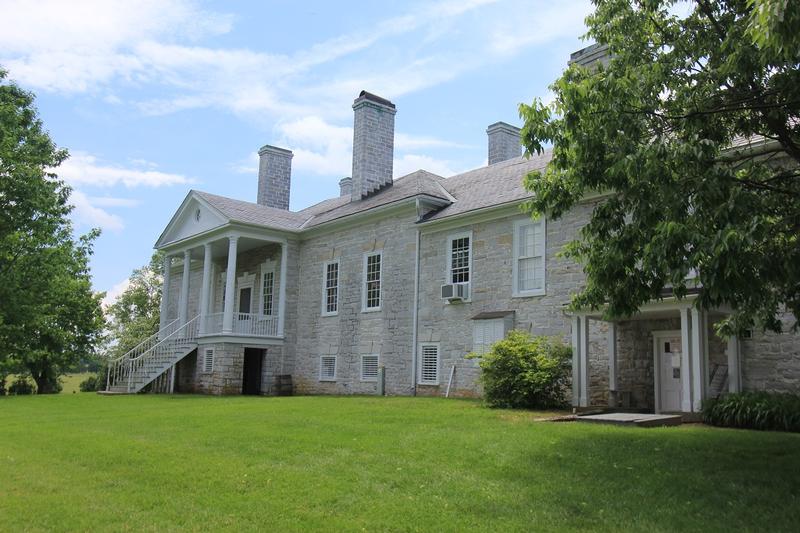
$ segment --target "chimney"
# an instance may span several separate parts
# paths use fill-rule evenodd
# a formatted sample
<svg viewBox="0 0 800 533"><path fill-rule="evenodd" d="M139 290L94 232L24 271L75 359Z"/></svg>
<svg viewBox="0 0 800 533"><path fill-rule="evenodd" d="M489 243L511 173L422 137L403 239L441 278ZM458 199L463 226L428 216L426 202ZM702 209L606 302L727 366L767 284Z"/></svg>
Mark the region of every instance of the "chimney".
<svg viewBox="0 0 800 533"><path fill-rule="evenodd" d="M348 196L352 195L353 186L352 177L344 177L339 181L340 191L340 197Z"/></svg>
<svg viewBox="0 0 800 533"><path fill-rule="evenodd" d="M289 150L268 145L266 145L259 149L259 173L257 203L263 205L289 211L289 202L291 178L291 161L294 154Z"/></svg>
<svg viewBox="0 0 800 533"><path fill-rule="evenodd" d="M569 64L577 64L587 68L594 68L598 62L604 66L608 65L610 58L609 48L607 44L602 44L596 43L575 52L570 55Z"/></svg>
<svg viewBox="0 0 800 533"><path fill-rule="evenodd" d="M519 157L522 149L520 135L520 129L504 122L498 122L489 126L486 131L488 136L488 164L491 165L514 158Z"/></svg>
<svg viewBox="0 0 800 533"><path fill-rule="evenodd" d="M367 197L372 193L392 184L393 172L394 118L396 111L395 105L390 101L362 90L360 94L353 104L354 116L354 127L351 200L355 201Z"/></svg>

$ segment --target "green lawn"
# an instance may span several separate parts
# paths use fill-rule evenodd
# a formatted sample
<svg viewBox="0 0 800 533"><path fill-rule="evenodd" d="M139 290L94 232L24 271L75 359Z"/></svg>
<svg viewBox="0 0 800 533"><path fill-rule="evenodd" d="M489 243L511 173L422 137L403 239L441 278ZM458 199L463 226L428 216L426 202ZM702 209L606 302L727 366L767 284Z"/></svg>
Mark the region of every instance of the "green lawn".
<svg viewBox="0 0 800 533"><path fill-rule="evenodd" d="M646 429L534 421L535 414L486 409L474 402L425 398L305 397L286 398L166 396L149 395L108 397L86 394L0 398L0 531L118 530L405 531L525 531L538 530L739 531L743 530L796 531L800 518L800 435L714 429L698 426Z"/></svg>
<svg viewBox="0 0 800 533"><path fill-rule="evenodd" d="M62 394L71 394L80 392L80 383L90 376L95 374L89 372L80 373L68 374L61 376L60 380L62 385ZM7 376L6 381L6 387L8 387L16 380L16 375L12 374Z"/></svg>

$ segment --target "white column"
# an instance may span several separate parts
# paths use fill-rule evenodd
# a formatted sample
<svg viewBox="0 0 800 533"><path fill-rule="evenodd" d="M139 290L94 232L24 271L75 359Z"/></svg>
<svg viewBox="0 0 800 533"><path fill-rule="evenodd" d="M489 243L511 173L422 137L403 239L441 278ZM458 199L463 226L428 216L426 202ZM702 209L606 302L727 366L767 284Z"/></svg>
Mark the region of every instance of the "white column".
<svg viewBox="0 0 800 533"><path fill-rule="evenodd" d="M288 250L288 243L285 242L281 244L281 255L279 297L278 333L280 337L284 336L285 315L286 303L286 297Z"/></svg>
<svg viewBox="0 0 800 533"><path fill-rule="evenodd" d="M617 376L617 362L616 339L616 324L613 322L609 322L607 335L608 345L607 350L608 354L609 374L609 385L610 399L614 400L614 406L616 406Z"/></svg>
<svg viewBox="0 0 800 533"><path fill-rule="evenodd" d="M580 405L580 364L581 360L580 353L581 346L580 337L580 317L574 314L572 317L572 391L573 393L572 404L575 408Z"/></svg>
<svg viewBox="0 0 800 533"><path fill-rule="evenodd" d="M234 301L236 272L238 237L229 237L229 245L227 266L224 309L223 322L223 333L233 333L233 327Z"/></svg>
<svg viewBox="0 0 800 533"><path fill-rule="evenodd" d="M692 362L692 412L700 412L707 388L704 368L706 355L704 338L705 334L704 327L704 312L694 307L691 310L691 342L692 346L691 350Z"/></svg>
<svg viewBox="0 0 800 533"><path fill-rule="evenodd" d="M581 383L580 404L581 407L587 407L589 404L589 397L588 393L589 385L589 318L583 315L580 319L581 326L580 331L581 348L580 379Z"/></svg>
<svg viewBox="0 0 800 533"><path fill-rule="evenodd" d="M163 277L160 312L160 325L159 330L162 330L168 323L168 309L169 301L168 303L171 277L171 269L172 257L168 255L164 255L163 273Z"/></svg>
<svg viewBox="0 0 800 533"><path fill-rule="evenodd" d="M690 311L689 307L680 309L681 325L681 386L682 390L681 399L681 410L684 412L692 412L692 391L691 368L690 364L691 358L691 347L690 336L691 330Z"/></svg>
<svg viewBox="0 0 800 533"><path fill-rule="evenodd" d="M741 368L740 345L738 337L734 335L728 338L727 347L728 375L728 385L730 393L736 393L741 392L742 388L741 379Z"/></svg>
<svg viewBox="0 0 800 533"><path fill-rule="evenodd" d="M201 297L199 314L201 315L199 327L199 333L201 334L205 333L206 325L206 319L209 309L211 276L212 258L212 251L210 242L204 245L204 253L203 274L201 290Z"/></svg>
<svg viewBox="0 0 800 533"><path fill-rule="evenodd" d="M184 253L183 274L179 304L179 324L183 326L188 320L189 281L190 276L191 254L190 250L186 250Z"/></svg>

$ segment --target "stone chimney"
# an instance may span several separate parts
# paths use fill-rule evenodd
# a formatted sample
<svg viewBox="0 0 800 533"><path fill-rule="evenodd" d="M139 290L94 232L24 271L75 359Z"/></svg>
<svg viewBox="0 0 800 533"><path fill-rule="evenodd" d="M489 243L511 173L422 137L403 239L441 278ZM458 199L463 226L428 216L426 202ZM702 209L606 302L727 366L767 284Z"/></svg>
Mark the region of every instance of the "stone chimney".
<svg viewBox="0 0 800 533"><path fill-rule="evenodd" d="M488 164L490 165L521 156L522 149L520 135L520 129L504 122L498 122L489 126L486 131L488 136Z"/></svg>
<svg viewBox="0 0 800 533"><path fill-rule="evenodd" d="M339 181L340 191L340 197L348 196L352 195L353 186L353 182L351 177L344 177Z"/></svg>
<svg viewBox="0 0 800 533"><path fill-rule="evenodd" d="M354 126L351 200L355 201L364 198L377 191L392 184L393 172L394 118L396 111L395 105L390 101L362 90L360 94L353 104L354 116Z"/></svg>
<svg viewBox="0 0 800 533"><path fill-rule="evenodd" d="M577 64L589 68L594 68L595 65L599 63L604 66L608 65L610 58L609 48L607 44L602 44L596 43L573 53L570 56L569 64Z"/></svg>
<svg viewBox="0 0 800 533"><path fill-rule="evenodd" d="M257 204L289 211L289 203L291 179L291 161L294 154L289 150L268 145L266 145L259 149L259 172Z"/></svg>

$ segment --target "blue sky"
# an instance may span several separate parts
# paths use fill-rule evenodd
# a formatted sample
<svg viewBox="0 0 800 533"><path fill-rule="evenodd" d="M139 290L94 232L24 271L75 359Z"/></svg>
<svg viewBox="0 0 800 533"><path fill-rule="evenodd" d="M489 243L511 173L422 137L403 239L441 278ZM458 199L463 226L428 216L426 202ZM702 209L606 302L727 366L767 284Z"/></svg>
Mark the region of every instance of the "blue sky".
<svg viewBox="0 0 800 533"><path fill-rule="evenodd" d="M291 209L299 209L338 194L338 179L351 173L352 102L362 88L390 99L397 105L395 161L396 177L421 168L446 176L486 164L486 126L499 120L519 125L517 104L548 95L547 87L566 65L569 53L586 45L581 39L589 1L453 0L418 2L243 1L205 2L190 0L117 1L0 1L4 29L0 33L0 62L15 82L36 93L40 115L57 144L70 150L71 157L58 172L73 188L75 229L103 228L92 262L95 289L119 293L132 269L148 262L153 244L190 187L254 202L257 182L257 148L267 143L294 150Z"/></svg>

